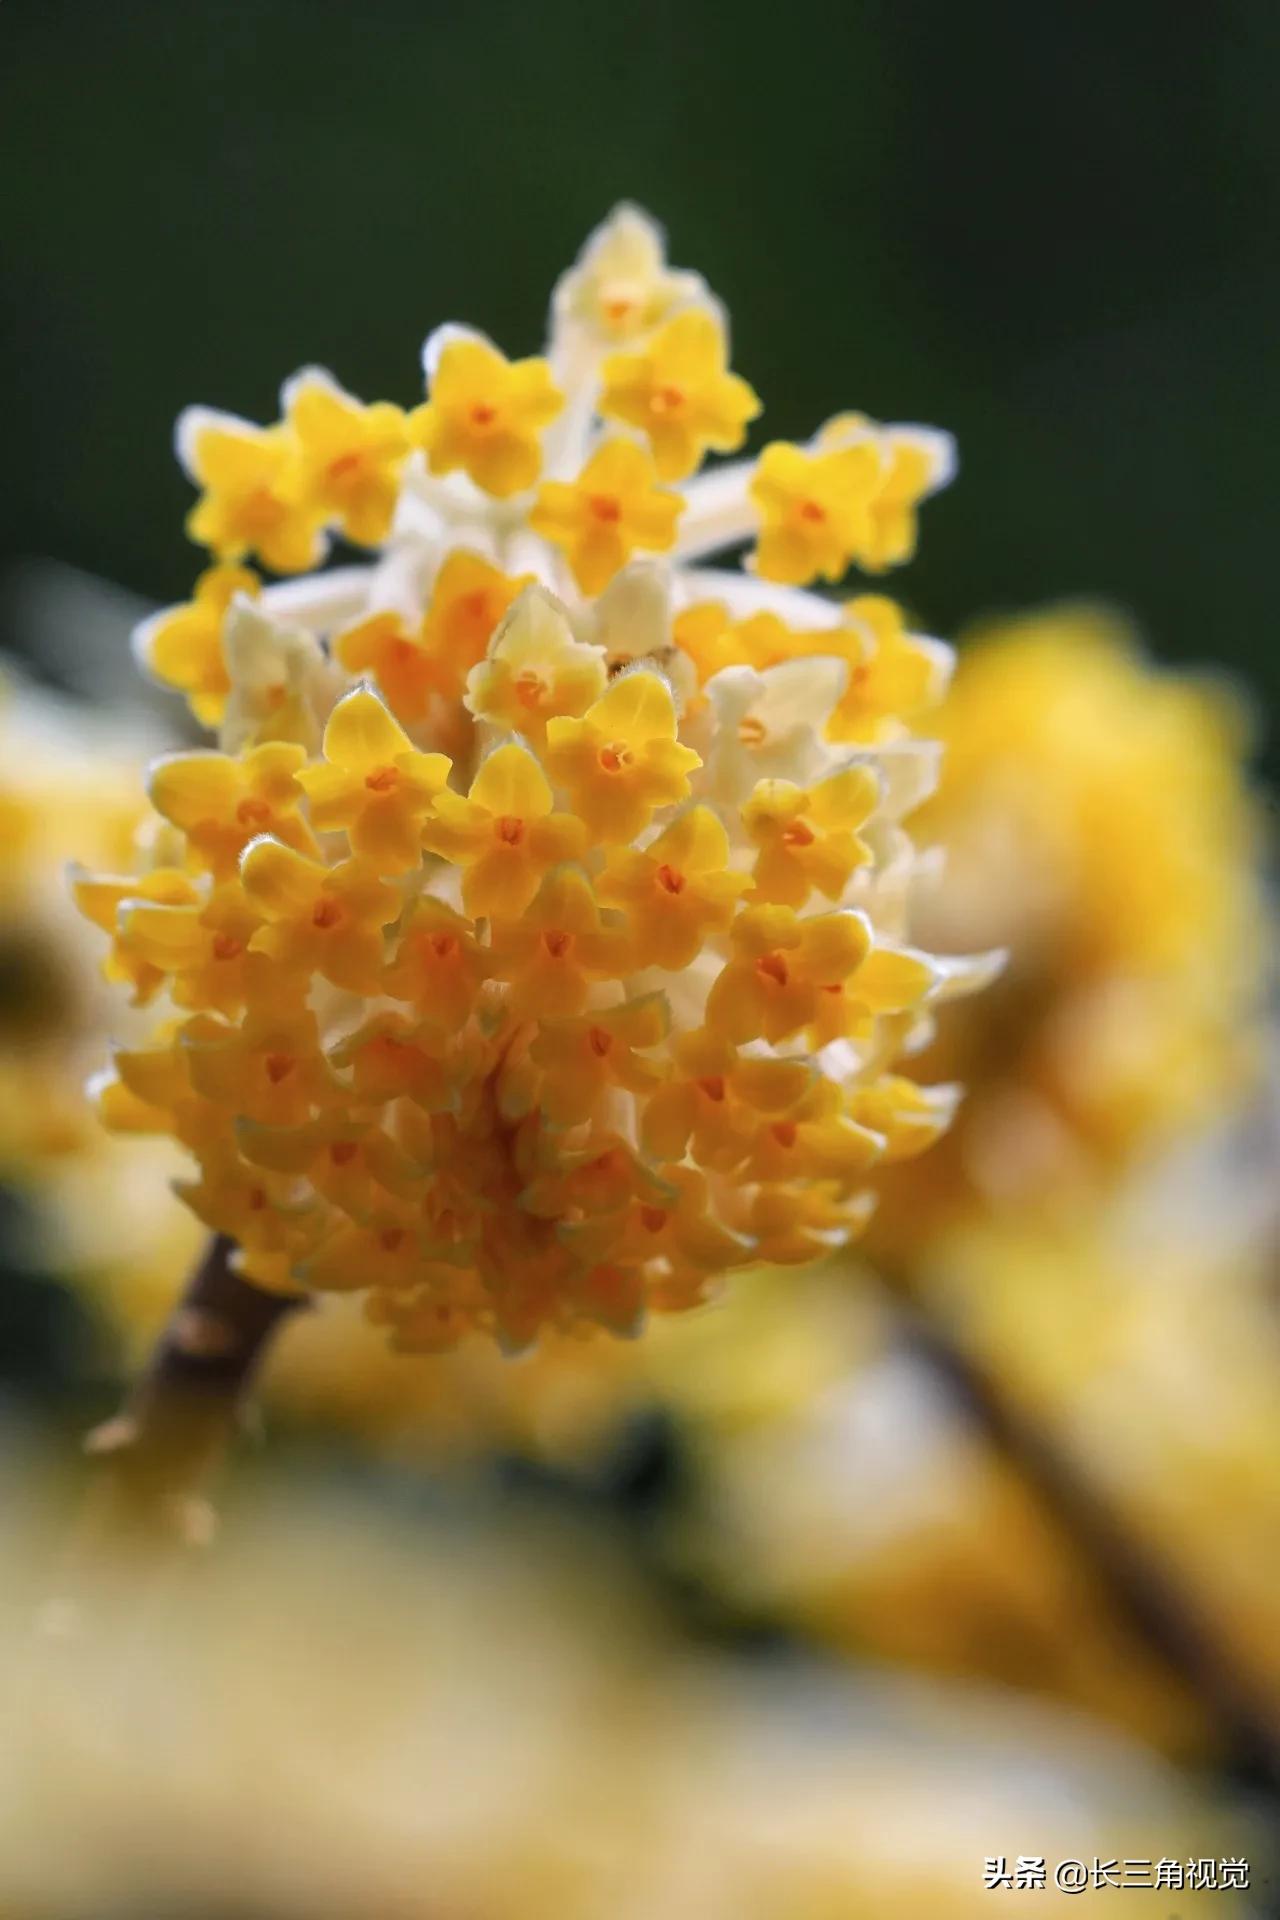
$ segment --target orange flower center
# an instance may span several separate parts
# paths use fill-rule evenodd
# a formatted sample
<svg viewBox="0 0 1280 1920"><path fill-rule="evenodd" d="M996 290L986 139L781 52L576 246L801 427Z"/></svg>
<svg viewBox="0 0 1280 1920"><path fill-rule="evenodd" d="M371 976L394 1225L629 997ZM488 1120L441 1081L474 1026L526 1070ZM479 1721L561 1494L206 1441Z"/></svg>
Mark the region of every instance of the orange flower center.
<svg viewBox="0 0 1280 1920"><path fill-rule="evenodd" d="M458 950L459 943L457 937L450 933L438 932L429 937L428 944L439 960L445 960L454 956Z"/></svg>
<svg viewBox="0 0 1280 1920"><path fill-rule="evenodd" d="M617 324L624 320L633 310L635 303L631 297L619 295L605 298L601 302L604 314L612 323Z"/></svg>
<svg viewBox="0 0 1280 1920"><path fill-rule="evenodd" d="M519 675L513 685L517 701L527 709L536 709L542 702L546 693L546 683L538 673L532 670L526 670Z"/></svg>
<svg viewBox="0 0 1280 1920"><path fill-rule="evenodd" d="M480 429L484 429L493 425L497 417L497 410L491 403L477 402L472 405L469 410L469 417L472 425Z"/></svg>
<svg viewBox="0 0 1280 1920"><path fill-rule="evenodd" d="M762 720L757 715L748 714L740 721L738 731L741 744L755 749L763 744L767 736L767 731Z"/></svg>
<svg viewBox="0 0 1280 1920"><path fill-rule="evenodd" d="M264 827L272 818L272 811L268 804L259 798L246 796L238 805L235 811L235 819L238 824L252 830Z"/></svg>
<svg viewBox="0 0 1280 1920"><path fill-rule="evenodd" d="M780 986L787 986L789 979L789 970L785 956L780 952L775 951L761 956L756 960L756 970L759 976Z"/></svg>
<svg viewBox="0 0 1280 1920"><path fill-rule="evenodd" d="M588 1033L588 1044L592 1052L599 1058L605 1058L613 1047L613 1036L599 1026L593 1026ZM607 1161L603 1158L599 1164L603 1170Z"/></svg>
<svg viewBox="0 0 1280 1920"><path fill-rule="evenodd" d="M279 1084L293 1072L296 1062L292 1056L282 1053L273 1053L266 1056L264 1063L264 1070L269 1081L274 1085Z"/></svg>
<svg viewBox="0 0 1280 1920"><path fill-rule="evenodd" d="M378 1236L379 1243L383 1250L389 1253L394 1253L399 1249L405 1237L403 1230L393 1228L382 1231Z"/></svg>
<svg viewBox="0 0 1280 1920"><path fill-rule="evenodd" d="M330 462L326 470L329 480L340 481L354 477L363 464L363 455L359 450L353 450L339 456Z"/></svg>
<svg viewBox="0 0 1280 1920"><path fill-rule="evenodd" d="M822 524L827 518L826 510L817 502L811 499L806 499L799 504L798 515L800 519L811 524Z"/></svg>
<svg viewBox="0 0 1280 1920"><path fill-rule="evenodd" d="M667 1219L667 1213L662 1209L650 1206L645 1206L640 1209L639 1217L642 1225L649 1233L658 1233L665 1227Z"/></svg>
<svg viewBox="0 0 1280 1920"><path fill-rule="evenodd" d="M572 935L563 931L548 931L543 933L543 944L549 954L556 959L563 958L568 952L572 945Z"/></svg>
<svg viewBox="0 0 1280 1920"><path fill-rule="evenodd" d="M525 823L523 819L512 816L502 816L495 822L495 837L505 845L513 847L520 845L525 835Z"/></svg>
<svg viewBox="0 0 1280 1920"><path fill-rule="evenodd" d="M339 924L343 917L342 906L331 896L325 895L315 905L311 916L313 926L319 930L331 930Z"/></svg>
<svg viewBox="0 0 1280 1920"><path fill-rule="evenodd" d="M588 510L594 518L606 525L616 525L622 517L621 505L616 496L601 494L592 494L588 500Z"/></svg>
<svg viewBox="0 0 1280 1920"><path fill-rule="evenodd" d="M633 754L628 746L621 742L613 742L601 748L598 754L598 762L605 771L611 773L618 773L633 764Z"/></svg>
<svg viewBox="0 0 1280 1920"><path fill-rule="evenodd" d="M336 1166L343 1166L349 1164L356 1156L358 1150L357 1143L350 1141L336 1141L330 1145L329 1154L332 1163Z"/></svg>
<svg viewBox="0 0 1280 1920"><path fill-rule="evenodd" d="M724 1078L720 1075L709 1075L699 1079L696 1083L699 1088L707 1098L716 1103L722 1103L726 1096L726 1090Z"/></svg>
<svg viewBox="0 0 1280 1920"><path fill-rule="evenodd" d="M244 952L244 943L230 933L219 933L214 938L212 944L212 952L215 959L222 961L230 960L238 957Z"/></svg>
<svg viewBox="0 0 1280 1920"><path fill-rule="evenodd" d="M793 847L806 847L812 845L815 837L811 828L802 820L793 820L784 827L781 836L784 844Z"/></svg>
<svg viewBox="0 0 1280 1920"><path fill-rule="evenodd" d="M684 406L687 397L682 389L674 385L663 385L656 388L652 395L651 404L653 412L662 415L674 413Z"/></svg>
<svg viewBox="0 0 1280 1920"><path fill-rule="evenodd" d="M656 878L659 886L669 894L678 895L683 891L686 883L684 874L665 863L658 868Z"/></svg>
<svg viewBox="0 0 1280 1920"><path fill-rule="evenodd" d="M267 1196L265 1190L259 1187L251 1190L247 1197L247 1207L250 1212L257 1212L264 1210L267 1205Z"/></svg>
<svg viewBox="0 0 1280 1920"><path fill-rule="evenodd" d="M795 1144L797 1133L795 1123L783 1121L774 1125L772 1129L773 1136L777 1143L785 1149L791 1149Z"/></svg>
<svg viewBox="0 0 1280 1920"><path fill-rule="evenodd" d="M374 768L366 775L364 784L367 789L374 793L383 794L391 792L398 785L400 778L399 770L390 764Z"/></svg>

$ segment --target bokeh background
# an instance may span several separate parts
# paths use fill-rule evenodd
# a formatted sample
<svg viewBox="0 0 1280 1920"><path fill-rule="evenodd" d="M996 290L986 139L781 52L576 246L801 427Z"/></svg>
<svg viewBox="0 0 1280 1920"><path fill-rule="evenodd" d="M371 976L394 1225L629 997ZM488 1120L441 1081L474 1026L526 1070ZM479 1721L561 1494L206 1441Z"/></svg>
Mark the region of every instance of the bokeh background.
<svg viewBox="0 0 1280 1920"><path fill-rule="evenodd" d="M749 1289L719 1347L664 1345L641 1381L628 1354L601 1373L561 1358L556 1393L498 1383L490 1366L451 1375L428 1419L405 1373L344 1376L340 1345L300 1347L227 1517L231 1546L189 1641L166 1613L143 1729L162 1723L165 1687L202 1723L217 1697L216 1774L140 1768L106 1795L91 1758L72 1785L98 1881L0 1887L0 1910L70 1920L162 1894L177 1913L326 1914L377 1901L416 1920L423 1859L452 1887L440 1915L617 1915L637 1859L747 1858L746 1828L779 1833L765 1865L733 1892L677 1874L636 1897L635 1913L811 1920L985 1912L973 1835L1016 1854L1045 1833L1065 1851L1237 1853L1275 1827L1276 1781L1231 1690L1280 1718L1275 1585L1279 1504L1273 1128L1257 1123L1256 1086L1248 1125L1143 1178L1141 1233L1040 1221L971 1248L952 1274L943 1348L886 1297L820 1281L798 1315ZM549 282L617 198L649 206L732 312L735 362L766 394L770 432L801 438L838 405L947 426L960 441L961 481L927 508L920 555L892 586L930 633L1086 594L1132 617L1158 663L1229 677L1244 689L1260 837L1218 851L1260 869L1276 777L1280 663L1271 622L1280 175L1280 15L1262 0L1189 9L854 0L848 5L436 6L417 0L4 1L0 8L0 350L6 469L0 642L20 672L73 701L42 734L13 709L0 751L123 768L174 735L174 703L143 693L126 655L131 619L188 593L197 557L180 532L190 492L168 450L174 416L192 399L268 419L282 375L316 360L362 395L417 400L419 340L442 318L467 317L514 354L539 344ZM0 1180L0 1475L14 1515L0 1558L28 1570L75 1477L78 1433L115 1404L135 1340L189 1246L150 1221L163 1173L75 1152L54 1186ZM467 1735L474 1776L514 1743L536 1775L554 1744L567 1787L538 1817L571 1845L542 1857L529 1810L493 1803L507 1841L491 1885L467 1877L486 1845L451 1802L417 1852L413 1767L446 1764L416 1745L432 1712ZM959 1346L1160 1566L1214 1650L1209 1685L1159 1619L1135 1620L1126 1558L1057 1503L950 1366ZM310 1669L264 1627L263 1587L285 1595L326 1673L380 1641L376 1714L323 1688L313 1726ZM306 1741L342 1745L357 1725L386 1820L329 1777L283 1866L278 1825L314 1787ZM40 1003L27 946L0 950L0 999L14 1031ZM95 1220L145 1225L131 1280L94 1241ZM612 1782L593 1829L616 1883L582 1849L580 1779ZM230 1685L264 1636L279 1658L276 1690ZM115 1702L116 1642L89 1657L87 1699ZM109 838L117 780L67 798ZM1097 710L1118 731L1146 697L1126 680ZM66 1786L63 1774L23 1805L37 1837ZM1154 723L1150 767L1176 771L1180 734ZM262 1750L273 1789L250 1806L241 1760ZM459 1693L454 1666L483 1666L506 1647L492 1684ZM167 1881L143 1882L159 1830L175 1836ZM396 1692L405 1672L427 1676L417 1719ZM0 1105L37 1100L31 1080L4 1081ZM1205 806L1227 815L1210 752ZM1110 740L1118 807L1135 798ZM1252 1914L1280 1911L1256 1880ZM708 1774L737 1810L705 1802Z"/></svg>

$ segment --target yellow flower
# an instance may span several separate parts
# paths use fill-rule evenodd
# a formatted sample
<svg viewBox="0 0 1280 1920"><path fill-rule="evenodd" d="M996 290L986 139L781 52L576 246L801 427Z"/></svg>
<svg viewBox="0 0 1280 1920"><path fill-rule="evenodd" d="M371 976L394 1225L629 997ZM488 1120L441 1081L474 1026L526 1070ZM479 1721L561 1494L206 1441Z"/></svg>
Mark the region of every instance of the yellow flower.
<svg viewBox="0 0 1280 1920"><path fill-rule="evenodd" d="M342 665L355 674L371 674L397 719L405 726L420 727L432 714L434 700L457 702L473 666L483 659L494 632L525 583L502 572L479 555L460 548L447 555L440 568L426 612L416 632L410 630L401 614L387 610L373 615L338 636L334 650Z"/></svg>
<svg viewBox="0 0 1280 1920"><path fill-rule="evenodd" d="M378 991L384 948L383 930L401 911L400 896L371 863L354 856L331 868L267 837L253 842L242 857L241 876L245 897L265 923L251 938L252 952L264 954L283 968L305 974L314 972L355 994Z"/></svg>
<svg viewBox="0 0 1280 1920"><path fill-rule="evenodd" d="M312 822L319 831L345 830L353 852L387 872L398 872L420 862L421 824L451 770L447 756L419 752L376 694L368 688L357 688L338 702L327 721L323 742L324 763L305 768L297 777L309 801Z"/></svg>
<svg viewBox="0 0 1280 1920"><path fill-rule="evenodd" d="M293 435L281 426L264 428L201 408L190 408L178 422L178 445L186 469L203 494L186 521L190 538L210 549L220 561L237 561L254 552L275 573L297 573L315 565L324 556L323 511L302 494Z"/></svg>
<svg viewBox="0 0 1280 1920"><path fill-rule="evenodd" d="M611 356L604 364L600 413L640 429L648 436L660 478L679 481L694 471L707 451L731 452L742 444L747 423L760 413L760 401L746 381L728 371L723 327L709 311L694 308L675 317L637 354Z"/></svg>
<svg viewBox="0 0 1280 1920"><path fill-rule="evenodd" d="M632 441L612 438L593 455L574 482L545 482L530 517L531 528L565 551L575 580L583 593L598 594L637 550L666 551L674 544L682 503L679 497L656 486L657 471L652 456Z"/></svg>
<svg viewBox="0 0 1280 1920"><path fill-rule="evenodd" d="M894 602L881 596L865 595L847 602L845 624L837 637L848 653L850 671L847 689L828 722L827 738L841 742L874 742L902 732L943 697L950 670L950 653L936 642L907 633L902 611Z"/></svg>
<svg viewBox="0 0 1280 1920"><path fill-rule="evenodd" d="M394 1012L373 1015L329 1050L330 1065L343 1072L350 1068L352 1097L358 1109L407 1099L431 1114L444 1112L457 1104L458 1084L475 1068L465 1046L455 1047L448 1025L440 1018L409 1018ZM400 1139L408 1147L413 1141L413 1126L402 1109L398 1117ZM427 1163L431 1157L429 1149L421 1158Z"/></svg>
<svg viewBox="0 0 1280 1920"><path fill-rule="evenodd" d="M187 1205L212 1231L230 1236L251 1260L264 1262L254 1269L264 1279L278 1257L283 1272L304 1255L323 1228L323 1215L315 1200L299 1191L297 1183L286 1177L272 1176L227 1154L204 1163L198 1180L175 1182L175 1188Z"/></svg>
<svg viewBox="0 0 1280 1920"><path fill-rule="evenodd" d="M820 448L835 448L872 438L881 451L882 462L881 480L870 506L869 525L854 554L859 566L869 572L880 572L910 560L917 546L917 510L921 501L951 479L955 457L949 437L924 429L902 426L879 427L861 414L843 414L828 422L816 438Z"/></svg>
<svg viewBox="0 0 1280 1920"><path fill-rule="evenodd" d="M747 875L729 871L730 843L722 822L708 807L696 806L682 813L642 852L628 846L610 852L597 888L603 902L626 910L636 967L657 966L674 972L689 966L712 934L728 930L738 900L751 884Z"/></svg>
<svg viewBox="0 0 1280 1920"><path fill-rule="evenodd" d="M405 726L416 726L427 717L437 685L440 662L425 648L420 637L409 632L401 615L390 611L376 613L337 636L333 650L341 665L354 675L372 676L397 719Z"/></svg>
<svg viewBox="0 0 1280 1920"><path fill-rule="evenodd" d="M762 578L803 585L819 577L837 582L871 539L871 504L881 480L881 453L869 438L833 452L811 452L789 443L776 442L763 449L749 492L763 519L754 564Z"/></svg>
<svg viewBox="0 0 1280 1920"><path fill-rule="evenodd" d="M724 1271L764 1258L797 1261L846 1245L870 1217L880 1161L908 1158L944 1125L955 1099L895 1072L941 999L975 987L983 968L936 961L902 943L915 856L903 821L931 790L938 753L912 731L945 677L946 650L907 631L892 603L865 596L845 610L799 584L901 556L921 497L945 478L949 443L926 430L838 418L814 441L696 470L705 453L736 449L759 403L726 363L727 323L700 278L668 268L658 229L635 209L617 209L555 290L546 357L509 361L481 334L445 327L427 342L428 400L407 419L390 403L364 405L316 369L285 385L282 421L266 429L197 409L183 416L179 446L204 492L191 521L227 563L244 552L304 577L266 586L226 563L138 637L140 657L218 727L218 752L177 752L153 768L140 877L80 877L80 904L111 939L106 972L158 1008L155 1035L119 1053L99 1105L115 1128L169 1132L199 1164L187 1197L200 1218L240 1238L240 1268L255 1285L355 1291L394 1346L440 1352L474 1330L516 1349L544 1332L635 1331L648 1310L691 1307ZM330 531L374 549L368 564L319 567ZM755 571L715 565L760 532Z"/></svg>
<svg viewBox="0 0 1280 1920"><path fill-rule="evenodd" d="M472 668L483 659L498 625L528 581L528 576L510 577L484 559L463 549L449 554L441 566L422 628L422 643L432 664L435 689L446 699L460 700Z"/></svg>
<svg viewBox="0 0 1280 1920"><path fill-rule="evenodd" d="M533 358L512 362L484 338L457 332L439 341L438 356L428 351L429 400L409 416L409 433L426 454L432 473L445 474L463 469L482 490L503 499L534 486L541 468L540 435L564 404L545 359Z"/></svg>
<svg viewBox="0 0 1280 1920"><path fill-rule="evenodd" d="M487 961L493 978L511 983L507 1004L515 1017L574 1014L586 1003L593 980L615 978L635 968L634 946L620 927L603 924L591 882L580 869L559 866L547 874L535 897L518 922L494 928Z"/></svg>
<svg viewBox="0 0 1280 1920"><path fill-rule="evenodd" d="M317 852L313 834L299 811L304 795L297 777L306 760L305 748L292 742L272 742L251 748L241 758L205 750L164 756L151 765L146 788L156 811L185 834L189 850L216 881L227 879L236 873L241 852L251 839L266 832L302 853Z"/></svg>
<svg viewBox="0 0 1280 1920"><path fill-rule="evenodd" d="M236 1135L240 1153L251 1166L306 1182L312 1190L354 1220L367 1219L386 1206L392 1197L408 1200L418 1177L418 1169L383 1129L366 1118L331 1109L295 1125L269 1125L244 1116L237 1122Z"/></svg>
<svg viewBox="0 0 1280 1920"><path fill-rule="evenodd" d="M399 493L400 473L410 445L403 410L386 402L365 407L321 369L311 368L294 377L282 394L285 417L295 439L299 493L326 524L336 524L349 539L362 546L376 546L387 537Z"/></svg>
<svg viewBox="0 0 1280 1920"><path fill-rule="evenodd" d="M700 602L683 610L674 620L674 642L693 661L700 686L726 667L744 665L760 671L809 654L814 650L814 634L795 631L777 614L765 611L735 622L724 602Z"/></svg>
<svg viewBox="0 0 1280 1920"><path fill-rule="evenodd" d="M142 876L94 875L74 866L71 870L72 894L80 911L113 939L101 968L107 981L131 986L133 1004L141 1005L153 998L165 979L164 969L144 960L132 943L121 940L118 922L120 911L127 901L147 901L175 907L189 907L200 900L199 888L191 876L180 870L161 866Z"/></svg>
<svg viewBox="0 0 1280 1920"><path fill-rule="evenodd" d="M673 1047L673 1072L664 1085L656 1090L646 1108L642 1137L647 1149L668 1163L679 1162L689 1151L700 1166L727 1173L743 1163L766 1119L778 1119L792 1110L813 1081L814 1069L807 1060L742 1057L731 1042L704 1028L680 1036Z"/></svg>
<svg viewBox="0 0 1280 1920"><path fill-rule="evenodd" d="M661 228L639 208L623 202L590 237L576 265L557 285L554 302L558 318L585 327L594 337L613 344L634 339L658 325L676 308L707 297L705 285L697 274L673 270L667 266Z"/></svg>
<svg viewBox="0 0 1280 1920"><path fill-rule="evenodd" d="M689 794L689 772L700 764L697 752L679 743L675 704L665 679L641 667L620 675L581 718L552 718L547 727L545 761L552 779L566 788L591 840L613 843L632 839L648 825L656 809L683 801Z"/></svg>
<svg viewBox="0 0 1280 1920"><path fill-rule="evenodd" d="M752 900L796 908L804 906L815 888L833 900L841 898L852 872L872 859L872 851L856 830L871 817L881 796L880 780L868 766L847 767L806 789L786 780L759 781L742 811L746 831L757 847Z"/></svg>
<svg viewBox="0 0 1280 1920"><path fill-rule="evenodd" d="M548 720L557 717L579 717L604 690L607 666L600 648L577 641L564 613L544 590L532 586L520 595L489 641L486 657L471 669L467 681L466 706L479 719L521 734L537 748L543 744Z"/></svg>
<svg viewBox="0 0 1280 1920"><path fill-rule="evenodd" d="M197 580L191 602L166 610L141 624L134 634L134 654L143 668L159 682L186 695L193 716L204 726L216 726L222 719L230 684L222 647L223 626L228 609L236 594L257 595L260 586L256 574L242 567L220 564L204 571Z"/></svg>
<svg viewBox="0 0 1280 1920"><path fill-rule="evenodd" d="M270 990L269 977L250 952L251 941L261 923L260 913L234 880L216 888L207 900L190 904L155 902L144 897L125 899L118 912L116 946L136 964L160 976L177 1005L199 1011L210 1010L234 1016L256 997L257 989Z"/></svg>
<svg viewBox="0 0 1280 1920"><path fill-rule="evenodd" d="M454 1033L463 1029L476 1003L485 972L484 956L470 921L430 895L415 903L401 927L394 960L384 973L384 990L392 997L410 1002L424 1019Z"/></svg>
<svg viewBox="0 0 1280 1920"><path fill-rule="evenodd" d="M864 964L872 939L864 917L852 912L829 912L802 919L789 907L759 906L744 909L732 929L734 955L715 980L707 1000L707 1026L736 1043L759 1039L777 1043L819 1022L824 996L841 992L847 980Z"/></svg>
<svg viewBox="0 0 1280 1920"><path fill-rule="evenodd" d="M511 741L496 748L481 765L465 799L446 790L437 795L433 816L422 833L424 847L463 867L463 899L468 915L514 919L526 910L548 868L581 856L588 836L580 818L554 810L552 788L537 761L526 748Z"/></svg>
<svg viewBox="0 0 1280 1920"><path fill-rule="evenodd" d="M953 1135L923 1166L890 1183L876 1237L897 1258L950 1229L979 1223L998 1207L1045 1212L1072 1195L1100 1198L1180 1137L1212 1122L1256 1074L1265 942L1259 819L1245 779L1249 724L1223 690L1161 670L1145 657L1127 623L1104 609L1066 605L982 628L961 651L955 681L930 724L944 746L942 786L911 824L944 857L937 882L920 903L923 939L955 949L1007 948L1005 977L975 1007L938 1009L936 1042L920 1060L920 1077L967 1084Z"/></svg>
<svg viewBox="0 0 1280 1920"><path fill-rule="evenodd" d="M265 1011L252 1008L238 1027L201 1015L187 1022L180 1031L179 1040L191 1086L199 1097L264 1126L295 1127L307 1122L317 1108L331 1106L341 1099L344 1090L324 1058L318 1021L312 1010Z"/></svg>
<svg viewBox="0 0 1280 1920"><path fill-rule="evenodd" d="M555 1126L573 1126L589 1118L605 1088L616 1086L633 1093L648 1093L662 1078L661 1065L646 1055L667 1035L670 1013L662 994L651 994L608 1008L572 1017L547 1017L542 1020L539 1034L530 1049L530 1064L539 1071L538 1100L548 1120Z"/></svg>

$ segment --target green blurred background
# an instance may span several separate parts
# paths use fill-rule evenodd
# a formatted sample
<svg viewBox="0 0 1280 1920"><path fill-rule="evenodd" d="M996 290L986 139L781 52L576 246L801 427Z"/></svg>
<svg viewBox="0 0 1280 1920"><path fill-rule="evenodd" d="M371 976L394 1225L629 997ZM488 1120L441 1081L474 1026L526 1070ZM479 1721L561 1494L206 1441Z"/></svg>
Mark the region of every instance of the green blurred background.
<svg viewBox="0 0 1280 1920"><path fill-rule="evenodd" d="M1242 668L1272 711L1280 672L1270 619L1273 466L1280 416L1272 347L1280 284L1275 211L1280 189L1280 11L1266 0L1177 8L856 0L842 6L502 4L440 7L423 0L5 0L0 16L8 538L17 554L71 560L156 599L185 593L197 559L179 530L189 491L168 454L172 417L193 398L270 418L278 380L307 359L329 364L357 393L412 401L420 391L419 340L441 318L468 317L514 352L538 345L548 284L614 199L636 197L668 223L675 260L701 267L734 313L736 362L766 396L771 432L804 435L837 403L952 427L961 442L963 483L930 510L921 557L900 588L937 631L952 632L972 615L1078 592L1101 593L1131 609L1164 655Z"/></svg>

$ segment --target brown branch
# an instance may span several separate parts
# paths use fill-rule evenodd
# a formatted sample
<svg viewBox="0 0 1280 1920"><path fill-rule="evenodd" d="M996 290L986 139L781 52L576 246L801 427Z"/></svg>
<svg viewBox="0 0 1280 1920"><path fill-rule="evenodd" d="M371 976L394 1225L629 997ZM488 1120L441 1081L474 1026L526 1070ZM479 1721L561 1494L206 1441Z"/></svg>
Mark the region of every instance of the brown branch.
<svg viewBox="0 0 1280 1920"><path fill-rule="evenodd" d="M1280 1728L1245 1676L1238 1672L1195 1605L1157 1555L1146 1550L1064 1451L1013 1407L999 1385L935 1322L900 1275L886 1281L902 1320L910 1349L944 1384L988 1440L1015 1469L1065 1531L1127 1625L1180 1678L1206 1710L1219 1735L1227 1762L1273 1796L1280 1797Z"/></svg>
<svg viewBox="0 0 1280 1920"><path fill-rule="evenodd" d="M242 1279L229 1264L235 1243L219 1235L211 1241L159 1339L147 1367L121 1412L88 1435L86 1449L106 1463L103 1483L89 1519L89 1532L106 1545L169 1537L201 1538L212 1520L205 1493L234 1438L251 1385L270 1342L283 1319L302 1302L263 1291Z"/></svg>

